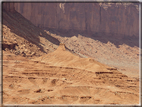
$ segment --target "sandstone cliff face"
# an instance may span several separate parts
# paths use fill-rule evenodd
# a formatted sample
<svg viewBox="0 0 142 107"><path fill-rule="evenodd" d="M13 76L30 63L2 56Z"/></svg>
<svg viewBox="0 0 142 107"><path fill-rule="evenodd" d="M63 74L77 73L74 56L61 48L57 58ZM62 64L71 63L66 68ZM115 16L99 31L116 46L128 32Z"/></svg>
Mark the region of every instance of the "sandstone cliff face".
<svg viewBox="0 0 142 107"><path fill-rule="evenodd" d="M91 3L15 3L15 9L34 24L39 27L44 28L54 28L60 30L71 30L86 31L92 34L98 33L99 32L110 33L114 35L117 34L123 35L128 36L126 35L133 36L137 36L138 38L139 28L139 17L138 4L134 3L129 4L127 3L123 4L119 3Z"/></svg>
<svg viewBox="0 0 142 107"><path fill-rule="evenodd" d="M3 10L10 12L14 12L15 10L14 3L11 3L3 2L2 9L3 7Z"/></svg>

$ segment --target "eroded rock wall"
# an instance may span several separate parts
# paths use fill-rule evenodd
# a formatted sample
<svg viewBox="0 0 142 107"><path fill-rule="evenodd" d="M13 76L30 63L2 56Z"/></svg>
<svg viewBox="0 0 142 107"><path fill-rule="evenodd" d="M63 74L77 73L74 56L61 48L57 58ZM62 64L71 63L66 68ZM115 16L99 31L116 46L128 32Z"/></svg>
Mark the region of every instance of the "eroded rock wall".
<svg viewBox="0 0 142 107"><path fill-rule="evenodd" d="M117 34L129 36L139 36L139 17L138 4L134 3L129 4L127 3L124 4L122 3L75 3L15 3L15 9L34 24L39 27L44 28L54 28L60 30L70 30L86 31L89 33L94 34L100 32L108 33L113 34Z"/></svg>
<svg viewBox="0 0 142 107"><path fill-rule="evenodd" d="M15 10L15 8L14 3L10 2L11 3L5 2L3 2L2 5L3 10L10 12L14 12Z"/></svg>

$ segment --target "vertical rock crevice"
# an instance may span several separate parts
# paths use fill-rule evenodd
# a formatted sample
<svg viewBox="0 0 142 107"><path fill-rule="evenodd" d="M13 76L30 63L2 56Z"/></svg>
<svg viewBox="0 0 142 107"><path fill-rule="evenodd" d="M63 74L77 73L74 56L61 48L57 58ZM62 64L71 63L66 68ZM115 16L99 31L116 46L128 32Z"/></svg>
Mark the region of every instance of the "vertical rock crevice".
<svg viewBox="0 0 142 107"><path fill-rule="evenodd" d="M100 7L100 25L101 23L101 5Z"/></svg>
<svg viewBox="0 0 142 107"><path fill-rule="evenodd" d="M15 6L13 5L16 5L12 2L8 3L10 2L3 2L2 5L2 9L8 12L15 12Z"/></svg>

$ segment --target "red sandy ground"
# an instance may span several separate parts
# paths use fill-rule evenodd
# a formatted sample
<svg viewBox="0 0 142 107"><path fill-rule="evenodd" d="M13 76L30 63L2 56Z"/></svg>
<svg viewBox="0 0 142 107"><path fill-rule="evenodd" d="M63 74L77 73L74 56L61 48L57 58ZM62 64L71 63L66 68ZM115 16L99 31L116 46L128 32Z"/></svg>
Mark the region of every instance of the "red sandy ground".
<svg viewBox="0 0 142 107"><path fill-rule="evenodd" d="M72 54L68 51L66 51L62 43L57 50L51 53L35 59L29 59L19 56L3 51L3 98L4 104L139 104L139 80L136 78L131 78L125 75L120 72L115 68L110 67L100 63L92 59L88 58L81 58Z"/></svg>

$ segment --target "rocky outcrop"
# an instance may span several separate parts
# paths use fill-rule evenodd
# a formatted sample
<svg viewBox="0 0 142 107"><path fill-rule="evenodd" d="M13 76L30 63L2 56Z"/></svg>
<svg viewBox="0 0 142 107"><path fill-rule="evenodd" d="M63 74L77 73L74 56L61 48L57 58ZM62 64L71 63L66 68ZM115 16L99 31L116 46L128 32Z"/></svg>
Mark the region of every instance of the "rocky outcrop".
<svg viewBox="0 0 142 107"><path fill-rule="evenodd" d="M136 3L15 3L15 9L34 24L39 27L46 29L51 28L53 28L57 30L64 30L62 31L68 30L66 31L72 30L76 31L75 30L83 32L84 31L91 34L96 34L101 32L102 34L100 35L104 35L105 33L110 34L114 36L116 35L123 36L137 36L138 38L139 32L139 17L138 4Z"/></svg>
<svg viewBox="0 0 142 107"><path fill-rule="evenodd" d="M8 43L4 41L3 40L2 46L2 50L5 50L6 48L11 49L15 49L15 45L16 47L17 43Z"/></svg>

